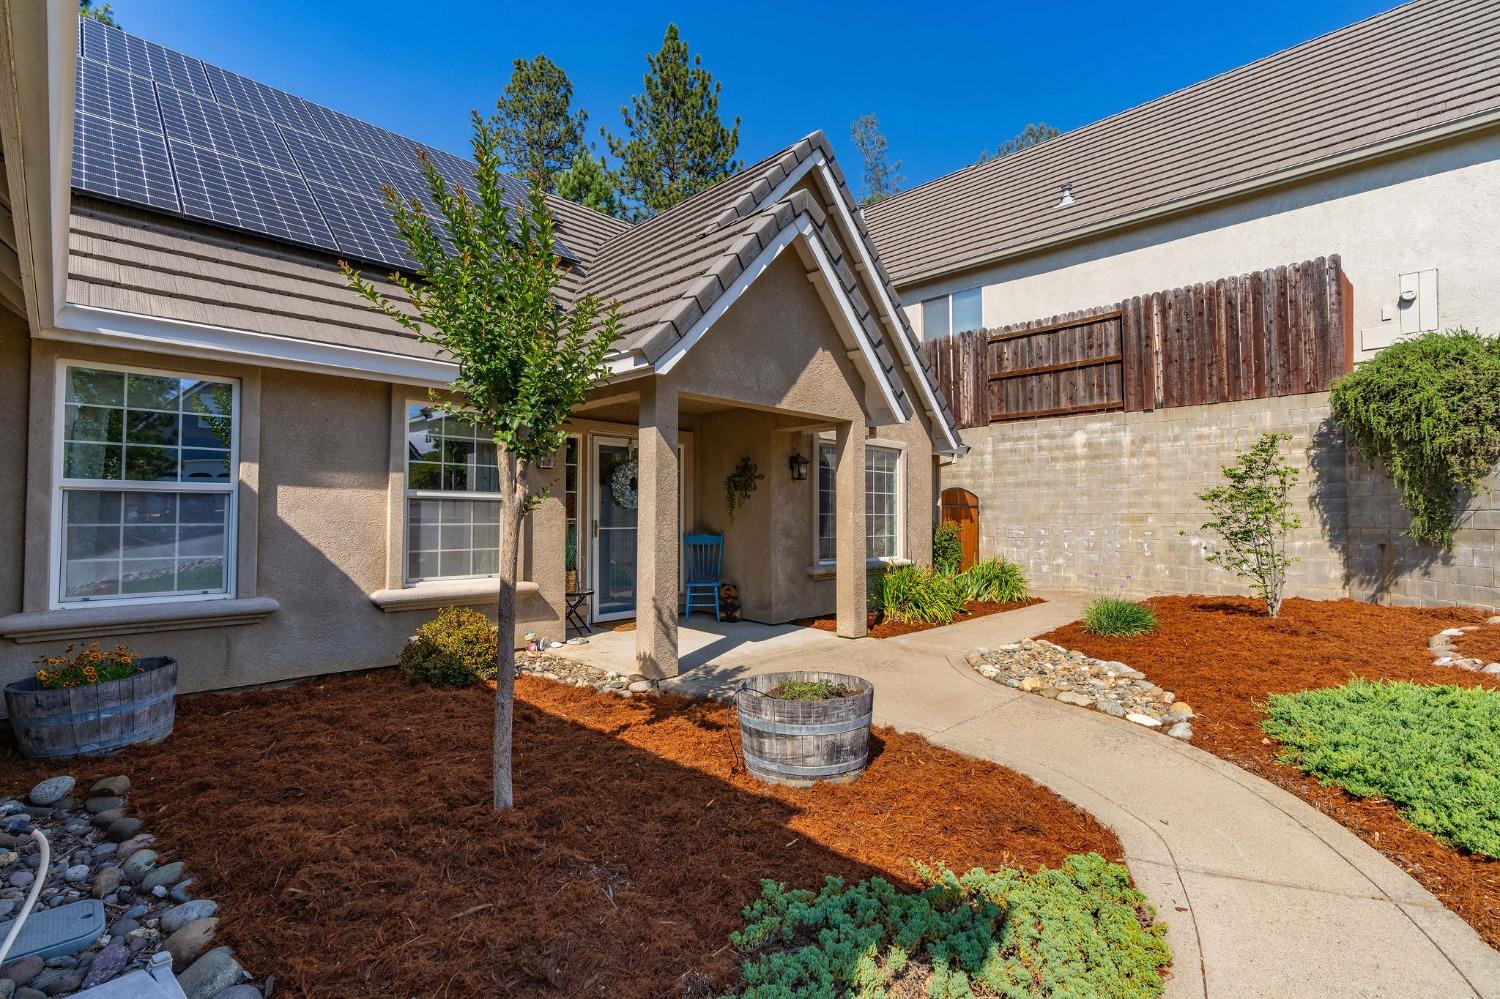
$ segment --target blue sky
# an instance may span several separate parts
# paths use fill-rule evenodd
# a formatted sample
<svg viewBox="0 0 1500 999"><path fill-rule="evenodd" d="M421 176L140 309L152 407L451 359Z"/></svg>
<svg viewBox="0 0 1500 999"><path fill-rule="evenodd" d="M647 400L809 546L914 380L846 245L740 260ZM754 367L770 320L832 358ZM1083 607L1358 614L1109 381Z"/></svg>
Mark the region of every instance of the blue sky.
<svg viewBox="0 0 1500 999"><path fill-rule="evenodd" d="M458 154L466 148L468 108L490 108L509 76L512 59L544 52L569 72L599 148L598 124L620 130L619 106L640 91L646 53L656 50L671 19L724 88L720 110L742 118L740 157L751 162L820 127L830 135L852 181L859 176L848 128L858 114L877 112L909 187L963 166L1035 119L1067 131L1393 6L1389 0L1272 0L1208 6L1176 0L1141 5L1100 2L1006 4L789 3L531 3L263 0L247 4L206 3L201 0L114 0L114 15L127 30Z"/></svg>

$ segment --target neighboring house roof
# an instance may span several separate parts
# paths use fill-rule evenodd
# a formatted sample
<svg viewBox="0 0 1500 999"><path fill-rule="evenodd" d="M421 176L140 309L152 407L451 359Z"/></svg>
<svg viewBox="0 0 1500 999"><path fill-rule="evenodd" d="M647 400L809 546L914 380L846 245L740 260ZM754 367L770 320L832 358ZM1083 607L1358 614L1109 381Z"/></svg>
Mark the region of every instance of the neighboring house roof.
<svg viewBox="0 0 1500 999"><path fill-rule="evenodd" d="M1500 122L1500 5L1484 0L1418 0L1000 159L973 165L865 209L868 227L893 277L904 286L1072 240L1390 151L1393 147ZM1071 185L1072 205L1059 206L1064 184Z"/></svg>

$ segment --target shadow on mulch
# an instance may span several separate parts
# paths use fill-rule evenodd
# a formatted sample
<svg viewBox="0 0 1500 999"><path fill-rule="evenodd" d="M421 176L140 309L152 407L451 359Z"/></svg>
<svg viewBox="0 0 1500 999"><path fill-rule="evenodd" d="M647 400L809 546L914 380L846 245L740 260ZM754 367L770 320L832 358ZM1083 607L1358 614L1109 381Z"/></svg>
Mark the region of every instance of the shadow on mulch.
<svg viewBox="0 0 1500 999"><path fill-rule="evenodd" d="M1129 638L1106 638L1086 634L1077 622L1043 636L1048 640L1102 659L1123 661L1194 707L1194 744L1282 786L1337 820L1392 859L1470 924L1492 946L1500 950L1500 862L1458 850L1409 825L1386 799L1358 799L1337 788L1325 787L1296 768L1277 762L1277 747L1266 740L1260 728L1268 695L1340 686L1353 677L1500 689L1500 679L1434 663L1427 649L1428 638L1445 628L1482 623L1485 613L1465 608L1395 608L1354 601L1286 600L1278 620L1265 617L1264 603L1243 598L1199 597L1157 597L1147 601L1161 622L1153 634ZM1458 642L1461 650L1480 641L1476 631Z"/></svg>
<svg viewBox="0 0 1500 999"><path fill-rule="evenodd" d="M277 996L675 996L685 987L731 987L740 961L726 941L763 877L816 888L826 875L910 881L909 858L945 861L956 868L1055 865L1069 854L1093 850L1120 860L1121 846L1097 821L1012 771L931 746L921 738L878 729L879 754L856 784L799 791L762 785L736 769L730 707L675 697L624 699L526 677L518 680L515 811L497 817L489 811L491 697L489 690L443 691L406 685L390 670L310 681L289 689L183 698L170 741L68 768L82 782L122 771L133 779L131 802L168 856L187 861L200 893L221 902L221 934L252 973L277 975ZM5 789L20 791L59 766L38 766L7 750L0 760Z"/></svg>
<svg viewBox="0 0 1500 999"><path fill-rule="evenodd" d="M954 624L980 617L1022 608L1045 602L1041 598L1030 597L1022 600L1009 602L973 601L965 603L965 615L950 623ZM878 617L868 628L867 637L884 639L922 632L947 626L935 623L901 623ZM827 615L820 617L793 620L792 624L830 632L837 632L836 615Z"/></svg>

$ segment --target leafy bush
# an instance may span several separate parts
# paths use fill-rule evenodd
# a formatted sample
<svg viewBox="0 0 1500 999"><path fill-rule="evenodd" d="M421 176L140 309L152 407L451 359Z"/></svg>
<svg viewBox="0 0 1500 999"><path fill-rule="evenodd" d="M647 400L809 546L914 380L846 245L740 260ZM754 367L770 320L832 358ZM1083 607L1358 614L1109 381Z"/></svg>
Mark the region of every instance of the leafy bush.
<svg viewBox="0 0 1500 999"><path fill-rule="evenodd" d="M1288 495L1298 476L1297 469L1281 461L1280 446L1291 435L1267 433L1222 471L1228 483L1200 494L1213 519L1202 525L1202 530L1215 532L1221 539L1219 547L1205 547L1206 560L1250 581L1250 590L1266 600L1269 617L1278 617L1288 570L1296 560L1286 554L1287 533L1301 526L1301 520L1292 510Z"/></svg>
<svg viewBox="0 0 1500 999"><path fill-rule="evenodd" d="M948 624L965 609L954 584L954 577L936 572L926 565L891 566L880 576L876 608L887 619L899 623Z"/></svg>
<svg viewBox="0 0 1500 999"><path fill-rule="evenodd" d="M955 577L955 584L961 600L965 602L976 601L1009 603L1026 600L1029 590L1029 583L1020 565L997 558L977 562L967 571Z"/></svg>
<svg viewBox="0 0 1500 999"><path fill-rule="evenodd" d="M975 987L1000 997L1067 996L1076 999L1141 999L1162 995L1162 970L1170 961L1162 925L1153 923L1154 912L1140 892L1130 886L1127 869L1091 854L1068 857L1059 869L952 872L943 866L916 868L926 887L918 892L902 892L878 877L850 886L830 876L820 892L787 889L784 884L763 880L761 897L744 910L747 926L731 935L733 945L752 954L742 966L743 995L749 999L789 999L843 995L873 999L897 983L903 996L915 992L902 976L931 974L926 994L941 999L970 996Z"/></svg>
<svg viewBox="0 0 1500 999"><path fill-rule="evenodd" d="M820 701L854 696L857 691L837 682L828 680L784 680L766 694L773 699L811 701Z"/></svg>
<svg viewBox="0 0 1500 999"><path fill-rule="evenodd" d="M1450 551L1460 492L1478 489L1500 458L1500 340L1461 329L1423 335L1393 344L1332 386L1330 399L1333 415L1367 459L1382 461L1400 492L1402 504L1413 516L1407 535Z"/></svg>
<svg viewBox="0 0 1500 999"><path fill-rule="evenodd" d="M955 524L945 523L934 526L932 541L932 565L939 572L951 575L957 573L961 564L963 552L958 530Z"/></svg>
<svg viewBox="0 0 1500 999"><path fill-rule="evenodd" d="M141 657L123 644L116 645L114 649L106 652L96 640L84 651L73 656L74 643L67 644L64 655L38 658L33 662L38 668L34 674L40 687L51 689L77 687L120 679L133 675L142 669L137 663Z"/></svg>
<svg viewBox="0 0 1500 999"><path fill-rule="evenodd" d="M1345 686L1269 697L1263 730L1282 744L1282 760L1359 797L1382 796L1393 802L1411 824L1453 845L1490 857L1500 858L1500 719L1500 692L1485 689L1374 682L1355 679Z"/></svg>
<svg viewBox="0 0 1500 999"><path fill-rule="evenodd" d="M400 654L399 665L408 682L427 682L439 686L466 687L485 677L492 675L496 666L498 631L484 614L471 608L451 607L442 610L435 619L422 625Z"/></svg>
<svg viewBox="0 0 1500 999"><path fill-rule="evenodd" d="M1117 598L1098 598L1087 605L1083 616L1084 630L1090 634L1115 637L1131 637L1155 631L1159 624L1157 617L1151 609L1139 603Z"/></svg>

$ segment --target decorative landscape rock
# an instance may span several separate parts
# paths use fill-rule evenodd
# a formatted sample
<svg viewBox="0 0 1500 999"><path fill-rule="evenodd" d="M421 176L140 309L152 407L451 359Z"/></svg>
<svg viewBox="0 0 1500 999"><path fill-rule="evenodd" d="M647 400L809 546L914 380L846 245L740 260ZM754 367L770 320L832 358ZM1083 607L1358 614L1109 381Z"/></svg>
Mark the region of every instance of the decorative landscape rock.
<svg viewBox="0 0 1500 999"><path fill-rule="evenodd" d="M1100 660L1041 639L1030 639L993 649L979 649L965 658L971 668L986 678L1009 687L1080 707L1087 707L1113 717L1122 718L1184 740L1192 738L1191 719L1195 716L1189 703L1177 700L1173 692L1154 685L1144 674L1120 662Z"/></svg>
<svg viewBox="0 0 1500 999"><path fill-rule="evenodd" d="M1434 665L1452 666L1472 672L1480 672L1490 674L1500 674L1500 663L1487 663L1482 659L1460 656L1453 641L1470 632L1478 630L1479 626L1471 625L1443 630L1429 639L1428 648L1434 659ZM1488 624L1500 623L1500 615L1486 620Z"/></svg>
<svg viewBox="0 0 1500 999"><path fill-rule="evenodd" d="M516 661L518 674L530 675L578 687L591 687L596 690L628 697L652 694L656 689L652 682L638 674L624 674L611 670L604 670L589 664L542 652L517 653Z"/></svg>
<svg viewBox="0 0 1500 999"><path fill-rule="evenodd" d="M186 994L194 999L258 999L269 995L268 982L252 983L227 947L213 947L218 914L217 902L190 897L191 876L184 863L158 857L151 835L140 832L142 821L128 814L129 779L122 775L98 781L81 802L71 796L76 785L73 777L61 776L42 781L20 800L0 798L0 919L13 919L36 879L45 877L34 912L90 897L100 900L105 908L105 932L79 953L46 959L30 955L0 967L0 999L37 999L71 995L143 968L155 953L164 949L174 957ZM52 860L47 870L39 871L39 848L28 833L33 824L49 839Z"/></svg>

